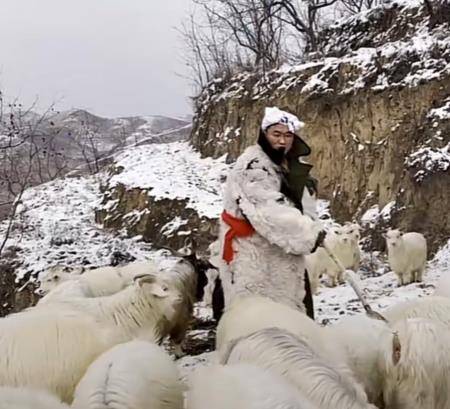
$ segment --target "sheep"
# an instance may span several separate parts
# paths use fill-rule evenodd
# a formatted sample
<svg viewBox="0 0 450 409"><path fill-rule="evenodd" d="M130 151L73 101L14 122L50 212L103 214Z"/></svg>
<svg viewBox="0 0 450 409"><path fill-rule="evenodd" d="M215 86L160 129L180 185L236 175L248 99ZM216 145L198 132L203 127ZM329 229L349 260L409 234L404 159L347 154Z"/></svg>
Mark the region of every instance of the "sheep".
<svg viewBox="0 0 450 409"><path fill-rule="evenodd" d="M213 294L217 278L219 277L219 273L217 269L208 269L205 273L208 279L207 285L205 286L204 291L204 295L203 300L206 306L212 306L212 304Z"/></svg>
<svg viewBox="0 0 450 409"><path fill-rule="evenodd" d="M337 225L329 231L325 239L327 246L340 261L346 269L358 270L361 256L358 242L360 237L359 226L355 223L351 224L347 224L343 226Z"/></svg>
<svg viewBox="0 0 450 409"><path fill-rule="evenodd" d="M129 342L115 346L98 357L89 367L76 388L72 405L72 409L106 409L110 408L121 409L183 409L183 387L180 381L177 368L173 361L161 347L143 340L134 340Z"/></svg>
<svg viewBox="0 0 450 409"><path fill-rule="evenodd" d="M177 313L171 325L170 337L173 342L175 354L180 357L182 353L181 345L192 318L193 305L196 300L197 286L197 273L191 263L182 258L170 259L158 266L153 261L135 262L123 266L111 267L102 267L90 270L81 275L71 275L67 270L57 266L50 270L43 282L44 287L40 290L42 294L53 286L54 288L39 301L39 305L63 301L68 298L91 297L96 297L115 294L131 283L133 278L141 274L160 274L167 280L171 280L183 296L183 302L177 305Z"/></svg>
<svg viewBox="0 0 450 409"><path fill-rule="evenodd" d="M61 402L59 399L43 390L24 388L0 387L0 409L69 409L69 406Z"/></svg>
<svg viewBox="0 0 450 409"><path fill-rule="evenodd" d="M313 405L297 390L279 375L262 368L246 364L237 364L224 366L216 365L199 368L189 377L189 388L186 399L186 409L229 409L233 408L246 409L319 409Z"/></svg>
<svg viewBox="0 0 450 409"><path fill-rule="evenodd" d="M142 323L150 323L158 338L160 340L172 330L179 311L178 307L183 301L184 294L180 292L177 284L160 276L149 274L135 277L137 284L130 286L114 294L102 297L88 298L68 298L55 301L48 305L36 306L35 308L49 309L58 308L83 312L93 317L106 325L119 327L128 336L133 336L143 327ZM148 282L152 287L152 292L145 291L143 284ZM164 302L154 302L160 300Z"/></svg>
<svg viewBox="0 0 450 409"><path fill-rule="evenodd" d="M54 265L45 271L45 272L39 280L39 287L36 292L40 295L43 296L47 294L63 283L67 281L75 280L79 278L81 273L84 272L84 267L80 267L72 268L68 266L58 265Z"/></svg>
<svg viewBox="0 0 450 409"><path fill-rule="evenodd" d="M339 282L343 282L342 271L332 259L324 248L318 247L314 253L305 256L306 269L309 275L312 294L317 294L320 282L320 278L324 273L329 277L331 286L336 286Z"/></svg>
<svg viewBox="0 0 450 409"><path fill-rule="evenodd" d="M372 319L364 315L359 314L354 316L349 316L342 319L337 323L324 328L325 336L329 339L334 340L336 349L345 357L346 362L357 380L362 384L370 402L380 407L382 402L382 376L377 368L378 348L382 335L391 331L384 321Z"/></svg>
<svg viewBox="0 0 450 409"><path fill-rule="evenodd" d="M138 337L144 337L151 341L158 342L168 333L168 324L174 317L176 305L180 298L178 291L155 276L148 275L137 279L133 285L112 296L93 298L84 298L32 308L0 319L0 385L17 386L27 386L46 389L54 393L66 402L70 403L75 386L91 362L99 355L118 343L125 342Z"/></svg>
<svg viewBox="0 0 450 409"><path fill-rule="evenodd" d="M439 322L418 318L398 321L392 326L393 332L384 336L380 343L380 351L378 363L383 378L383 396L387 409L404 409L408 408L427 409L449 409L450 403L450 331Z"/></svg>
<svg viewBox="0 0 450 409"><path fill-rule="evenodd" d="M436 296L429 296L415 299L401 302L394 305L385 310L383 314L388 321L392 323L408 318L424 318L440 322L450 329L450 299L446 297Z"/></svg>
<svg viewBox="0 0 450 409"><path fill-rule="evenodd" d="M322 409L376 409L374 405L369 404L363 388L349 375L341 372L324 357L319 356L313 349L306 340L295 336L287 331L276 328L268 328L238 339L231 343L221 363L234 364L243 362L253 364L273 371L284 377L306 396L310 401Z"/></svg>
<svg viewBox="0 0 450 409"><path fill-rule="evenodd" d="M403 233L398 230L389 230L385 235L388 253L388 260L391 268L397 276L399 286L408 284L412 282L421 282L423 273L426 267L427 249L426 239L422 234L413 232Z"/></svg>
<svg viewBox="0 0 450 409"><path fill-rule="evenodd" d="M158 271L155 263L151 261L141 261L113 267L109 266L101 267L86 271L81 267L74 268L71 273L70 267L59 266L55 266L48 270L41 282L40 287L38 291L40 295L46 295L40 301L41 303L68 296L82 294L86 297L95 297L109 295L113 294L123 289L130 284L136 275L155 273ZM69 280L75 280L75 283L68 285ZM62 290L57 288L65 283Z"/></svg>
<svg viewBox="0 0 450 409"><path fill-rule="evenodd" d="M331 342L323 334L322 328L305 314L286 305L261 296L249 296L237 297L227 309L218 324L216 338L216 349L221 360L228 348L229 343L234 340L262 329L273 327L283 329L303 338L312 345L315 351L323 356L327 356L330 361L336 363L342 371L346 371L346 366Z"/></svg>
<svg viewBox="0 0 450 409"><path fill-rule="evenodd" d="M356 271L359 267L361 256L359 245L359 225L354 223L343 226L336 225L329 231L325 239L325 243L327 247L342 264L345 269L349 268ZM329 278L330 286L334 287L339 283L344 283L343 271L334 261L323 247L319 247L314 253L305 256L306 268L309 274L312 293L316 295L319 285L319 279L325 273Z"/></svg>

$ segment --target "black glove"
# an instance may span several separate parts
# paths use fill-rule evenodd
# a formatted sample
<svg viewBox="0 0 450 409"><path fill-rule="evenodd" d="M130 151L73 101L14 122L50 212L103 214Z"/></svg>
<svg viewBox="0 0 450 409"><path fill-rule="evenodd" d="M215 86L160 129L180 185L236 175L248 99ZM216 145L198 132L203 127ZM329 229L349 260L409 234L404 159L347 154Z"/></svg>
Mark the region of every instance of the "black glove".
<svg viewBox="0 0 450 409"><path fill-rule="evenodd" d="M318 247L322 246L325 238L327 234L327 232L323 230L321 230L318 235L314 246L311 252L312 253L314 253L317 249Z"/></svg>

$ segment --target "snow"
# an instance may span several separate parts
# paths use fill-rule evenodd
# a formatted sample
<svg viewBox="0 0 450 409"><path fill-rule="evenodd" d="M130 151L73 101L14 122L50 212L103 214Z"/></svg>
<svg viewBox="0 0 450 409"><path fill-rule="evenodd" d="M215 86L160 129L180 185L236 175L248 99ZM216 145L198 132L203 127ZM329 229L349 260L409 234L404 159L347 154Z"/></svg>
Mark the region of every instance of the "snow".
<svg viewBox="0 0 450 409"><path fill-rule="evenodd" d="M444 102L442 106L438 108L430 110L428 114L428 118L432 118L442 120L450 120L450 97L449 96Z"/></svg>
<svg viewBox="0 0 450 409"><path fill-rule="evenodd" d="M423 181L426 176L438 172L446 172L450 167L450 141L447 145L441 148L422 147L405 158L405 163L408 168L418 169L414 175L414 179L419 182Z"/></svg>
<svg viewBox="0 0 450 409"><path fill-rule="evenodd" d="M100 177L71 177L57 180L26 190L22 198L23 206L15 221L14 228L6 245L20 247L19 257L24 263L17 269L17 279L23 277L25 273L30 273L34 276L56 263L93 266L109 265L111 255L115 250L130 254L138 259L144 260L152 255L149 245L134 238L127 238L120 234L115 234L105 231L95 224L95 207L101 196L99 189ZM0 238L5 234L6 221L0 224Z"/></svg>
<svg viewBox="0 0 450 409"><path fill-rule="evenodd" d="M225 162L225 156L218 159L206 158L201 158L199 153L187 142L172 142L174 143L145 145L129 149L116 158L116 168L123 168L122 172L111 177L108 183L110 189L119 184L121 184L128 188L136 188L149 189L149 193L155 200L168 199L187 200L186 207L194 209L201 216L215 218L219 216L221 207L222 180L228 171L229 167Z"/></svg>

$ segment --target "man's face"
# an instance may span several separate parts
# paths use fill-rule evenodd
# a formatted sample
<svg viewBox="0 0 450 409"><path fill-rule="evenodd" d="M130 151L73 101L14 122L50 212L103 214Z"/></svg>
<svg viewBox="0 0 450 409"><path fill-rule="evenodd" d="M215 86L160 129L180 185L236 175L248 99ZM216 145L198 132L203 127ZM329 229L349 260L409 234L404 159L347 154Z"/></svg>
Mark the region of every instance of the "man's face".
<svg viewBox="0 0 450 409"><path fill-rule="evenodd" d="M283 148L286 153L290 150L293 144L294 139L295 135L291 132L289 130L288 126L281 124L277 124L269 127L266 131L266 137L272 148L277 149L277 150Z"/></svg>

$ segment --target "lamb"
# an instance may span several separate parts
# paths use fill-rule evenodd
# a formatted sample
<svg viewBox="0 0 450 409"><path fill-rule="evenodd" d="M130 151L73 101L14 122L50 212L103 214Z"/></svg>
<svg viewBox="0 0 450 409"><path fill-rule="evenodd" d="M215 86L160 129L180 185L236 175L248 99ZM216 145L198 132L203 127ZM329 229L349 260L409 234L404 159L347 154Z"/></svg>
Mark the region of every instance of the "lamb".
<svg viewBox="0 0 450 409"><path fill-rule="evenodd" d="M397 276L399 286L408 284L412 282L421 282L423 273L426 267L427 249L426 239L422 234L413 232L403 233L398 230L389 230L385 236L388 253L388 260L391 268Z"/></svg>
<svg viewBox="0 0 450 409"><path fill-rule="evenodd" d="M72 409L106 409L110 408L121 409L183 409L183 387L180 381L177 368L173 361L161 347L143 340L134 340L129 342L115 346L98 357L90 366L76 388L72 405Z"/></svg>
<svg viewBox="0 0 450 409"><path fill-rule="evenodd" d="M59 399L43 390L24 388L0 387L0 409L70 409L67 405L62 403Z"/></svg>
<svg viewBox="0 0 450 409"><path fill-rule="evenodd" d="M325 242L329 248L340 261L346 269L358 270L360 259L359 239L360 235L359 230L359 225L355 223L351 224L347 224L343 226L339 225L334 226L328 233Z"/></svg>
<svg viewBox="0 0 450 409"><path fill-rule="evenodd" d="M305 257L306 268L309 275L312 294L317 294L320 282L320 277L325 274L329 277L331 286L336 286L339 282L343 282L342 271L332 259L324 248L318 247L315 252L306 256Z"/></svg>
<svg viewBox="0 0 450 409"><path fill-rule="evenodd" d="M113 267L109 266L101 267L90 270L84 271L82 267L72 268L58 265L53 267L48 270L41 282L40 288L38 292L42 295L47 295L39 302L44 303L60 298L64 298L68 296L78 296L80 293L86 297L95 297L109 295L113 294L123 289L131 283L134 277L140 274L148 274L157 272L157 267L153 261L143 261L130 263L126 265ZM74 279L74 283L68 283ZM64 288L59 288L62 284Z"/></svg>
<svg viewBox="0 0 450 409"><path fill-rule="evenodd" d="M157 343L168 333L168 324L173 319L180 296L177 290L155 276L148 275L137 279L133 285L112 296L69 300L63 303L39 306L0 319L0 385L17 386L27 386L46 389L54 393L66 402L70 402L76 385L91 362L101 354L116 344L128 341L137 337L143 337Z"/></svg>
<svg viewBox="0 0 450 409"><path fill-rule="evenodd" d="M325 242L327 247L342 264L344 268L349 269L358 270L361 256L358 242L360 237L359 232L359 225L354 223L343 226L335 225L328 233ZM313 253L305 256L306 268L310 277L312 293L316 295L319 285L319 279L324 273L329 277L331 286L333 287L344 281L343 276L343 271L336 264L324 248L320 247Z"/></svg>
<svg viewBox="0 0 450 409"><path fill-rule="evenodd" d="M383 394L386 408L404 409L408 408L425 409L448 409L450 405L450 331L440 323L425 319L415 318L397 322L393 326L393 333L385 334L381 341L378 365L383 376Z"/></svg>
<svg viewBox="0 0 450 409"><path fill-rule="evenodd" d="M225 355L230 342L241 337L249 335L254 332L267 328L274 327L286 330L305 339L314 349L318 353L322 356L327 356L330 362L335 362L341 370L345 371L346 367L332 344L323 334L322 328L307 316L303 313L288 306L264 297L255 295L253 296L237 297L227 309L221 319L217 328L216 343L216 348L219 354L220 360Z"/></svg>
<svg viewBox="0 0 450 409"><path fill-rule="evenodd" d="M246 364L224 366L216 365L197 369L189 379L189 389L187 393L187 409L229 409L233 408L246 409L317 409L290 384L277 374L262 368Z"/></svg>
<svg viewBox="0 0 450 409"><path fill-rule="evenodd" d="M279 374L295 386L313 403L322 409L376 409L374 405L369 404L363 388L348 374L342 373L325 358L318 355L306 340L295 336L287 331L276 328L268 328L238 339L231 343L221 363L234 364L243 362L252 364L269 369Z"/></svg>

